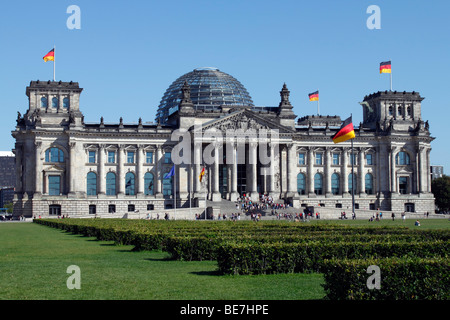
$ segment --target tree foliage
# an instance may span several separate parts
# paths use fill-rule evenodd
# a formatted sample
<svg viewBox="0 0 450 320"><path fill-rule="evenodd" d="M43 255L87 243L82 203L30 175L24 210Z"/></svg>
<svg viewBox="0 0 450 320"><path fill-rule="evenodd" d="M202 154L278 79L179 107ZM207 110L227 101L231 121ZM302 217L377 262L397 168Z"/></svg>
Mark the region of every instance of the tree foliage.
<svg viewBox="0 0 450 320"><path fill-rule="evenodd" d="M450 211L450 176L444 175L442 177L432 180L431 187L433 193L435 197L435 203L439 211Z"/></svg>

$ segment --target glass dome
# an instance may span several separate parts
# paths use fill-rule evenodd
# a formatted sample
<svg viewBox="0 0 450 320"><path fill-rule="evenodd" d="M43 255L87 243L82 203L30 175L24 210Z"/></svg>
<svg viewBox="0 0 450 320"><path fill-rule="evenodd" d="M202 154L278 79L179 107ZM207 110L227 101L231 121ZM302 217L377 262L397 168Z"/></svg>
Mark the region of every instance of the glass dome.
<svg viewBox="0 0 450 320"><path fill-rule="evenodd" d="M190 85L191 92L190 96L196 110L209 110L218 109L221 105L234 106L253 106L253 102L249 94L243 85L236 79L228 74L223 72L216 68L211 68L198 68L176 79L169 87L162 98L157 112L156 119L162 123L166 123L169 115L178 110L178 106L181 100L181 89L185 81Z"/></svg>

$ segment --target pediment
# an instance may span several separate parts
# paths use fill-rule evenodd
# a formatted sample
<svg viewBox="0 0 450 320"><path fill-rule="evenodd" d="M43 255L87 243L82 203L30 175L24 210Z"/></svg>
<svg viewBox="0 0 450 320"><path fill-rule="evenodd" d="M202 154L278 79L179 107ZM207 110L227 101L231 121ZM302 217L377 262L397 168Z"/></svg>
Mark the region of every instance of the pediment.
<svg viewBox="0 0 450 320"><path fill-rule="evenodd" d="M403 174L408 175L413 173L413 170L407 166L403 166L397 170L396 173L399 174Z"/></svg>
<svg viewBox="0 0 450 320"><path fill-rule="evenodd" d="M280 134L293 134L295 131L257 114L249 110L245 109L243 110L235 111L228 115L215 119L203 124L201 127L194 128L194 131L199 131L204 132L208 130L214 129L225 133L229 131L244 132L257 132L263 130L267 132L276 131Z"/></svg>
<svg viewBox="0 0 450 320"><path fill-rule="evenodd" d="M60 173L64 171L65 169L62 167L58 165L51 165L45 169L46 172L53 173L51 172L56 173Z"/></svg>

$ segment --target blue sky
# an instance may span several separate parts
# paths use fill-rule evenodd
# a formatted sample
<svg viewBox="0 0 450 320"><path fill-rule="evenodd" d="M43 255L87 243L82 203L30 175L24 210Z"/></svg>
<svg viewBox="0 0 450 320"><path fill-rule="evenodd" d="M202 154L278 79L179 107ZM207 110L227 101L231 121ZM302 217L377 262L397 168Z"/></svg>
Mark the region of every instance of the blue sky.
<svg viewBox="0 0 450 320"><path fill-rule="evenodd" d="M0 108L3 115L0 119L0 150L11 150L15 144L10 132L14 129L18 110L23 114L27 108L25 88L31 80L52 80L52 62L44 63L42 57L56 44L56 80L78 81L83 89L80 106L87 122L98 122L102 115L106 122L118 122L121 116L125 122L137 122L140 116L145 121L153 121L160 100L168 86L178 77L198 67L216 67L238 79L248 90L255 104L261 106L277 106L280 99L279 92L285 82L291 92L291 102L298 117L317 113L317 104L308 101L307 94L320 89L320 113L345 117L352 113L356 127L362 119L362 109L358 103L368 94L389 89L389 75L379 75L379 62L392 60L393 91L418 91L425 99L422 103L422 118L429 121L432 136L436 137L432 144L431 161L432 165L443 165L447 175L450 169L448 134L450 71L450 1L425 1L403 0L284 1L242 0L213 1L93 0L84 1L74 0L20 1L3 2L0 11ZM378 5L381 11L381 30L369 30L365 23L370 16L366 11L369 5ZM81 30L69 30L65 22L71 15L65 12L70 5L78 5L81 11Z"/></svg>

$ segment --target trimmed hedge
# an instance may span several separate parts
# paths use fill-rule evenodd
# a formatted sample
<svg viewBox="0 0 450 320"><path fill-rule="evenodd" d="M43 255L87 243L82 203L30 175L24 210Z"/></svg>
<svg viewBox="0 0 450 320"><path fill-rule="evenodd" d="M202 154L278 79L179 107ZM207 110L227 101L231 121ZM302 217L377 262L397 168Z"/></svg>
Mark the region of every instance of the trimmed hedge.
<svg viewBox="0 0 450 320"><path fill-rule="evenodd" d="M247 220L236 223L225 221L184 221L105 219L39 219L34 222L106 241L113 241L119 245L133 245L135 250L166 250L174 260L217 260L219 271L225 274L257 274L311 272L324 272L325 288L328 299L449 299L449 250L450 230L412 230L405 227L354 227L338 225L317 225L273 222L255 223ZM381 289L368 289L366 283L369 276L366 271L369 265L378 265L381 269Z"/></svg>
<svg viewBox="0 0 450 320"><path fill-rule="evenodd" d="M450 261L446 258L434 258L430 259L416 258L387 258L385 259L370 259L360 260L338 259L328 260L324 262L324 274L325 284L323 285L327 295L327 299L334 300L450 300ZM368 279L373 273L367 273L368 267L372 265L380 267L380 289L369 289L367 283Z"/></svg>
<svg viewBox="0 0 450 320"><path fill-rule="evenodd" d="M323 262L327 259L359 259L389 257L424 257L446 256L449 248L448 242L439 241L411 242L404 241L386 242L381 241L361 242L342 242L336 243L312 241L308 243L267 243L258 245L237 243L227 243L220 246L217 256L219 270L225 274L258 274L281 273L312 272L323 272Z"/></svg>

